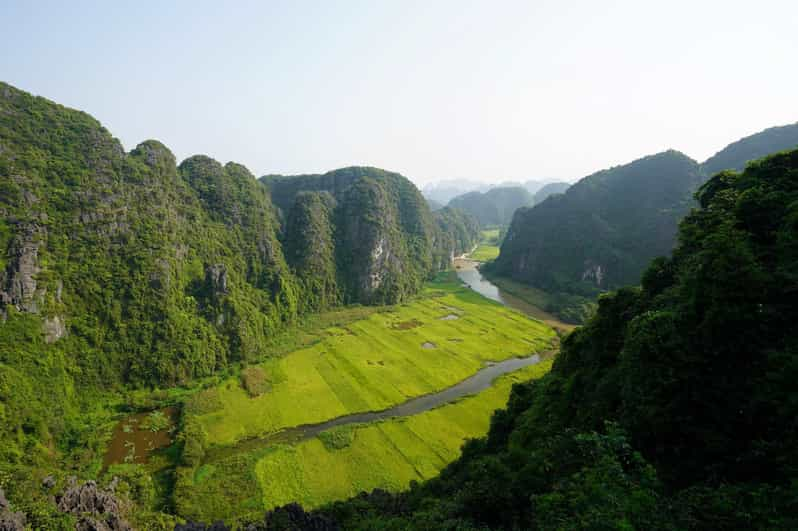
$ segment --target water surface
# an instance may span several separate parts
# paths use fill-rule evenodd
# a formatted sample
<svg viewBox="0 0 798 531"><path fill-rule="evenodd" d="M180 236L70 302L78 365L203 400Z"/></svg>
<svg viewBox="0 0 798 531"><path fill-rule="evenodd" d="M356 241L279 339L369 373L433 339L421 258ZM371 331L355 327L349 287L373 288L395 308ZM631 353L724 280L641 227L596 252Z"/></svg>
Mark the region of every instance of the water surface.
<svg viewBox="0 0 798 531"><path fill-rule="evenodd" d="M143 464L147 463L151 454L156 450L172 445L174 432L179 410L175 407L169 407L158 411L165 417L167 422L164 428L155 431L151 430L148 418L153 412L134 414L120 421L114 429L113 434L103 461L103 468L107 468L109 465L127 463Z"/></svg>

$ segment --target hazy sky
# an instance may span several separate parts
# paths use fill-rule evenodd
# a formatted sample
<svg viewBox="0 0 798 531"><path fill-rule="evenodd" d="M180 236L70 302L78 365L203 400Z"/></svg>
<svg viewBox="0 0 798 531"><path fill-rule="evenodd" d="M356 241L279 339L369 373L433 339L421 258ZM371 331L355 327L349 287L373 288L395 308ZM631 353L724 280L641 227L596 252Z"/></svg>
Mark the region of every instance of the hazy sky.
<svg viewBox="0 0 798 531"><path fill-rule="evenodd" d="M107 2L0 0L0 80L94 115L130 149L146 138L160 139L181 159L197 152L246 164L255 174L317 172L350 165L371 165L401 172L418 183L451 178L487 180L577 179L594 171L672 147L702 161L731 141L764 128L798 121L798 1L566 1L480 2L427 0L203 2Z"/></svg>

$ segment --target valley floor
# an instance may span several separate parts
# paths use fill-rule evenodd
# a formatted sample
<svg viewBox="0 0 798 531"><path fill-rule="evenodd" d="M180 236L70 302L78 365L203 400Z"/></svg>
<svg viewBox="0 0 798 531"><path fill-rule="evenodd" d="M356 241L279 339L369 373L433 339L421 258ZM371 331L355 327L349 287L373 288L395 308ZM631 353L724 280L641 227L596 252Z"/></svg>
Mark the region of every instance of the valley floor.
<svg viewBox="0 0 798 531"><path fill-rule="evenodd" d="M410 481L430 478L458 456L463 441L486 434L491 412L505 403L513 382L543 375L551 360L505 375L481 393L412 416L334 428L307 440L286 444L260 444L257 439L291 427L320 422L352 413L385 409L412 398L445 389L474 374L488 363L548 350L557 336L551 328L469 290L450 276L428 285L422 297L408 304L387 308L341 327L328 327L319 342L259 365L272 387L260 396L250 397L235 377L197 395L203 407L188 404L187 410L203 412L195 417L207 435L208 454L201 464L192 470L189 484L175 490L175 503L182 516L205 521L246 514L294 501L313 507L375 488L394 490L406 488Z"/></svg>

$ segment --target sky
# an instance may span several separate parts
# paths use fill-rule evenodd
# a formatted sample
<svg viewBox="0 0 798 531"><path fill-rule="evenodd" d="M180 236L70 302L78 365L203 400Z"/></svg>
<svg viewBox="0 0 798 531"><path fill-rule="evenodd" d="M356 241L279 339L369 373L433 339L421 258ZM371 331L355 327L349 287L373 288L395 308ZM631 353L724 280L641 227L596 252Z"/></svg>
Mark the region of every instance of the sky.
<svg viewBox="0 0 798 531"><path fill-rule="evenodd" d="M203 1L115 2L0 0L0 80L95 116L129 150L151 137L166 143L179 160L198 153L245 164L253 173L315 173L352 165L369 165L400 172L420 185L436 180L465 179L489 182L552 179L573 181L593 172L673 147L701 161L733 141L767 127L798 122L798 0L526 1L408 0L207 2Z"/></svg>

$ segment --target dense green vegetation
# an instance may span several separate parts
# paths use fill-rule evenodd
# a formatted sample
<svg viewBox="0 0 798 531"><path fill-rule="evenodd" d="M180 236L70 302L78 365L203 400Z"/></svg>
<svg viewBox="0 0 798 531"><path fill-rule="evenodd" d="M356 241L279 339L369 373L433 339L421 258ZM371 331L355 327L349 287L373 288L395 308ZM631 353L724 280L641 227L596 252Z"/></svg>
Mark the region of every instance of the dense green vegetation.
<svg viewBox="0 0 798 531"><path fill-rule="evenodd" d="M795 144L796 126L775 128L730 146L702 165L672 150L590 176L561 194L517 212L508 234L487 235L505 241L491 274L510 276L504 287L573 321L591 318L567 337L549 375L521 384L521 377L541 376L543 365L506 378L482 394L415 416L368 425L341 427L296 444L258 446L259 438L299 425L390 406L446 387L474 373L486 362L546 349L555 332L449 282L429 278L478 241L481 214L493 224L513 211L503 190L494 193L498 207L475 207L474 216L451 206L432 213L417 189L401 175L373 168L347 168L320 175L256 178L243 166L196 155L178 164L168 149L154 139L127 152L94 118L0 84L0 519L10 510L24 513L31 529L74 529L84 517L52 502L70 486L70 475L114 485L109 494L127 519L141 529L172 529L181 516L242 520L297 498L330 522L361 529L614 529L793 529L798 527L798 344L795 296L798 278L798 151L785 152L748 165L742 173L722 171L700 187L710 169L741 168L745 159ZM107 443L119 420L137 412L137 431L171 437L146 459L103 462ZM463 440L486 433L488 413L507 396L511 381L516 381L506 407L493 415L487 437L468 441L454 464ZM323 503L375 487L394 491L410 486L406 493L378 492L329 505ZM601 295L595 313L586 301L604 290L639 281L643 285Z"/></svg>
<svg viewBox="0 0 798 531"><path fill-rule="evenodd" d="M738 171L743 170L747 162L781 150L792 149L798 146L798 123L782 126L772 127L734 142L702 163L702 168L707 176L713 175L720 171L729 169Z"/></svg>
<svg viewBox="0 0 798 531"><path fill-rule="evenodd" d="M474 217L457 208L445 207L434 212L433 215L439 228L438 242L436 246L435 260L442 270L449 267L453 258L470 251L480 238L479 224Z"/></svg>
<svg viewBox="0 0 798 531"><path fill-rule="evenodd" d="M498 186L484 192L474 191L455 197L449 201L448 206L458 208L474 216L482 227L508 225L511 220L516 209L534 204L534 197L522 186Z"/></svg>
<svg viewBox="0 0 798 531"><path fill-rule="evenodd" d="M514 386L506 408L495 413L488 437L467 443L460 459L442 471L440 476L397 497L378 493L321 509L348 529L791 529L798 527L798 389L795 382L798 371L798 307L794 299L798 278L798 150L779 154L749 165L743 173L721 172L703 185L696 196L700 207L680 224L679 243L671 258L658 258L645 271L641 288L626 288L600 297L597 315L566 338L551 372L539 380Z"/></svg>
<svg viewBox="0 0 798 531"><path fill-rule="evenodd" d="M710 173L726 168L741 169L746 161L798 145L798 124L767 130L735 142L701 165L678 152L668 151L590 175L567 189L563 195L556 195L530 208L518 209L498 257L490 272L547 291L557 302L551 308L562 317L577 322L583 306L600 292L638 283L647 264L655 257L668 255L675 245L678 222L695 206L691 196Z"/></svg>
<svg viewBox="0 0 798 531"><path fill-rule="evenodd" d="M646 264L655 257L668 254L672 248L678 222L692 207L691 193L703 179L698 164L680 153L669 151L586 177L569 188L565 194L552 196L539 205L517 211L493 271L553 293L564 292L592 297L601 290L637 282Z"/></svg>
<svg viewBox="0 0 798 531"><path fill-rule="evenodd" d="M597 305L594 299L566 293L550 293L530 285L521 283L508 278L483 271L484 275L503 292L518 298L535 307L539 308L554 318L558 318L562 321L558 325L551 324L557 328L561 328L567 324L569 329L588 320L595 312Z"/></svg>

